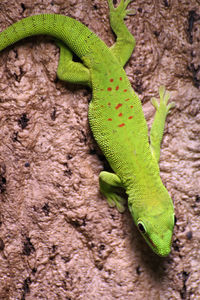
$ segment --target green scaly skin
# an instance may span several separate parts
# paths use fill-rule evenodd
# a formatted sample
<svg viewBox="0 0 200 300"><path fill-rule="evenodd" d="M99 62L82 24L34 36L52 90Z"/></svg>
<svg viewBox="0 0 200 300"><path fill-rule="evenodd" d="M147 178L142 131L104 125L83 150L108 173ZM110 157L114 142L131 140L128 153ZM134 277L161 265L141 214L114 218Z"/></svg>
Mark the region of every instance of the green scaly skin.
<svg viewBox="0 0 200 300"><path fill-rule="evenodd" d="M115 173L109 173L104 171L100 173L100 191L106 196L110 206L116 206L120 212L124 211L124 201L116 192L116 187L123 187L128 195L128 206L136 225L150 247L160 256L166 256L170 253L172 235L174 224L174 211L172 201L160 178L158 164L161 144L166 116L174 104L168 104L169 95L162 86L160 90L160 106L154 98L152 102L157 110L150 134L151 145L148 141L148 130L140 100L133 90L123 68L132 53L135 43L134 37L130 33L124 23L124 18L133 11L126 9L130 1L122 0L116 9L113 5L112 0L108 0L110 12L110 24L117 37L116 43L110 48L85 26L72 18L54 14L47 14L28 17L10 26L0 34L0 50L26 37L41 34L52 35L60 49L60 58L57 72L59 79L89 86L93 89L93 98L89 106L89 122L95 138ZM82 63L73 62L73 53L80 57Z"/></svg>

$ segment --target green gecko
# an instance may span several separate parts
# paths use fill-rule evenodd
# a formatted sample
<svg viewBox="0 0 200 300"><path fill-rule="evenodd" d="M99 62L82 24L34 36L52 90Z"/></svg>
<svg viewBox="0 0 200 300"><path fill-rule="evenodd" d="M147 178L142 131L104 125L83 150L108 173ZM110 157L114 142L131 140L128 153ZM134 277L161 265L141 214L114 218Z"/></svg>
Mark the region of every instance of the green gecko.
<svg viewBox="0 0 200 300"><path fill-rule="evenodd" d="M124 200L117 192L116 188L120 187L124 188L128 197L128 206L134 221L141 234L155 253L161 256L166 256L170 253L172 236L174 224L174 210L172 201L160 178L159 169L160 144L163 136L165 120L174 103L168 104L169 96L164 87L160 87L159 91L160 97L160 105L154 97L152 103L156 109L154 121L150 133L150 144L149 141L147 124L142 109L141 101L132 88L123 67L131 55L135 45L135 39L128 30L124 22L126 15L131 14L132 10L127 10L130 0L121 0L120 4L115 8L112 0L107 0L110 12L110 25L117 37L116 43L110 48L99 38L84 25L72 18L56 14L44 14L27 17L10 26L0 34L0 50L26 37L41 34L46 34L54 37L57 45L60 49L60 55L57 73L59 79L73 83L81 84L91 87L93 92L92 100L89 105L89 121L94 137L109 163L114 173L102 171L99 177L100 189L111 207L116 206L120 213L124 211ZM82 63L73 62L73 52L81 59Z"/></svg>

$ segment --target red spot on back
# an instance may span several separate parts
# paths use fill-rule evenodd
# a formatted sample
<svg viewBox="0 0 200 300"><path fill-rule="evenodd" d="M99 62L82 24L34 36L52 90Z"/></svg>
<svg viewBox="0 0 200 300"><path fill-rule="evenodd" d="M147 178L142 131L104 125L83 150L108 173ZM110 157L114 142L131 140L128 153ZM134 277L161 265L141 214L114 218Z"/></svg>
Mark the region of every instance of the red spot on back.
<svg viewBox="0 0 200 300"><path fill-rule="evenodd" d="M120 77L120 81L122 81L122 77Z"/></svg>
<svg viewBox="0 0 200 300"><path fill-rule="evenodd" d="M108 118L108 121L112 121L112 118Z"/></svg>
<svg viewBox="0 0 200 300"><path fill-rule="evenodd" d="M119 124L118 127L122 127L125 126L125 123L121 123L123 124Z"/></svg>
<svg viewBox="0 0 200 300"><path fill-rule="evenodd" d="M129 116L128 120L129 119L132 119L133 117L134 116Z"/></svg>
<svg viewBox="0 0 200 300"><path fill-rule="evenodd" d="M108 106L111 106L111 103L109 101Z"/></svg>
<svg viewBox="0 0 200 300"><path fill-rule="evenodd" d="M115 109L119 109L122 105L120 102L115 108Z"/></svg>
<svg viewBox="0 0 200 300"><path fill-rule="evenodd" d="M127 92L127 89L124 89L124 92Z"/></svg>
<svg viewBox="0 0 200 300"><path fill-rule="evenodd" d="M121 117L122 115L122 113L119 113L118 116Z"/></svg>
<svg viewBox="0 0 200 300"><path fill-rule="evenodd" d="M108 91L112 91L112 88L110 87L107 88Z"/></svg>
<svg viewBox="0 0 200 300"><path fill-rule="evenodd" d="M110 81L111 82L113 82L115 80L111 78Z"/></svg>
<svg viewBox="0 0 200 300"><path fill-rule="evenodd" d="M130 108L133 108L133 106L130 106Z"/></svg>
<svg viewBox="0 0 200 300"><path fill-rule="evenodd" d="M119 90L119 86L116 86L116 90Z"/></svg>
<svg viewBox="0 0 200 300"><path fill-rule="evenodd" d="M126 100L125 98L125 101L129 101L130 99L131 98L127 98Z"/></svg>

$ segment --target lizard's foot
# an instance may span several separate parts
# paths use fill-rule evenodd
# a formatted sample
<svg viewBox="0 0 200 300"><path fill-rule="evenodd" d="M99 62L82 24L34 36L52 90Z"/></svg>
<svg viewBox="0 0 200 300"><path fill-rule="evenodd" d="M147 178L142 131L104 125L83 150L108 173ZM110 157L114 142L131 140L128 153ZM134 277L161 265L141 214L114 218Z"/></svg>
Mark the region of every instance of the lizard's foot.
<svg viewBox="0 0 200 300"><path fill-rule="evenodd" d="M170 114L170 109L174 108L175 106L175 102L168 103L168 101L170 97L170 94L167 90L166 92L165 86L160 86L159 89L160 101L160 105L156 98L151 98L151 102L152 104L156 109L158 111L164 115L166 117L169 112Z"/></svg>
<svg viewBox="0 0 200 300"><path fill-rule="evenodd" d="M135 14L135 10L131 9L127 11L127 6L130 4L131 0L121 0L121 1L117 7L115 8L113 4L113 0L106 0L108 1L109 9L110 13L109 14L111 27L115 34L117 38L116 43L110 48L112 53L118 60L122 67L123 66L124 66L130 57L135 45L135 40L131 33L129 31L124 21L127 15L131 15Z"/></svg>
<svg viewBox="0 0 200 300"><path fill-rule="evenodd" d="M110 16L111 22L117 22L121 23L126 17L128 15L132 15L136 13L134 9L127 10L127 6L133 1L131 0L121 0L120 4L115 8L113 4L113 0L108 0L108 3L110 12Z"/></svg>
<svg viewBox="0 0 200 300"><path fill-rule="evenodd" d="M103 193L107 200L108 204L111 207L115 207L116 205L117 210L122 213L123 212L125 211L125 206L126 200L122 198L122 197L117 194L113 192L106 192L104 191Z"/></svg>
<svg viewBox="0 0 200 300"><path fill-rule="evenodd" d="M124 212L125 208L124 203L125 205L126 200L116 193L116 189L123 186L120 179L116 174L104 171L102 171L99 176L100 190L103 195L107 198L107 201L110 207L115 207L117 208L119 212Z"/></svg>

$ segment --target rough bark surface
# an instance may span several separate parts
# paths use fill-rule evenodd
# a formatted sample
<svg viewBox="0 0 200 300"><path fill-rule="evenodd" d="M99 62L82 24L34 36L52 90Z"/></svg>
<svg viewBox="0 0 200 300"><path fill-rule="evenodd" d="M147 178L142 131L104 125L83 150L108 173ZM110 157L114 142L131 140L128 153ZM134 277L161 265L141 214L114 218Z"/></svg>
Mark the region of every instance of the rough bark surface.
<svg viewBox="0 0 200 300"><path fill-rule="evenodd" d="M49 37L33 37L20 42L0 53L0 231L0 299L69 299L73 300L84 299L138 299L200 299L200 139L200 0L164 0L152 1L136 0L129 6L136 9L136 15L127 18L127 25L136 38L137 43L133 54L125 68L133 87L140 96L148 123L152 122L154 110L150 103L150 98L158 95L158 86L164 84L171 93L171 100L176 101L176 107L167 120L160 165L162 178L174 201L177 220L174 232L172 252L169 257L162 259L153 254L140 236L134 225L129 212L121 214L114 209L109 208L103 196L99 193L98 176L100 171L108 167L92 136L88 123L87 116L88 103L92 92L80 86L74 86L58 81L56 75L59 53L58 49ZM26 16L41 13L58 13L74 17L87 25L109 45L113 45L114 37L109 26L107 2L98 0L36 0L0 0L0 30Z"/></svg>

